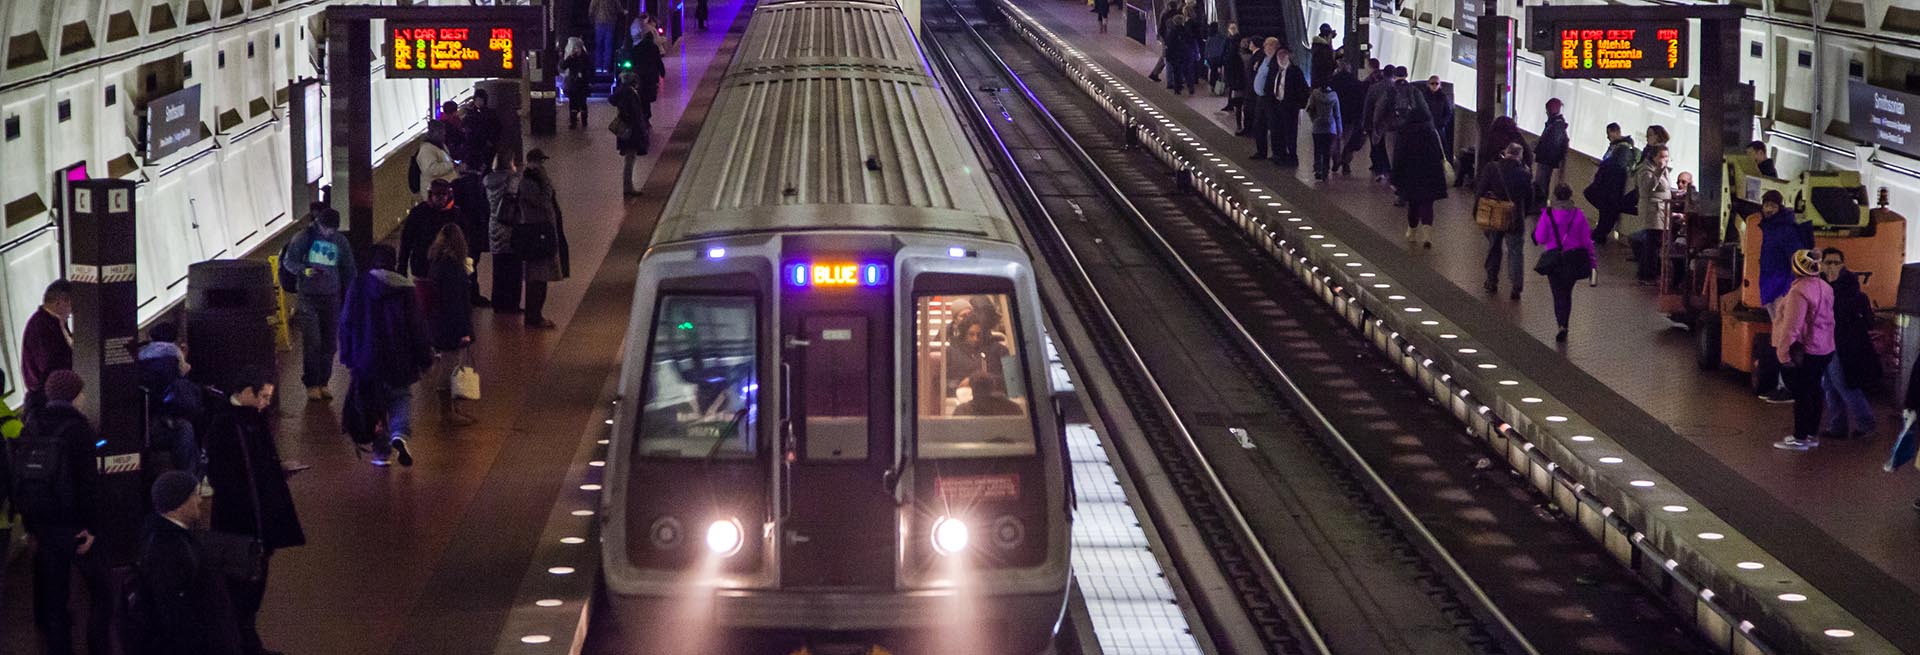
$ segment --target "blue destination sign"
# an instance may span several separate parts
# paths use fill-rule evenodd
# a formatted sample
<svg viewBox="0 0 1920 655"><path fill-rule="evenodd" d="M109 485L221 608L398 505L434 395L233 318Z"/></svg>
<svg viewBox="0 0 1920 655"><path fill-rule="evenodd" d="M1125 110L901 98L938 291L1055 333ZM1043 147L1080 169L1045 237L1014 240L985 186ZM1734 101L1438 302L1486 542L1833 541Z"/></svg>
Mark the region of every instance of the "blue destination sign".
<svg viewBox="0 0 1920 655"><path fill-rule="evenodd" d="M150 161L160 159L196 143L200 140L201 87L194 85L169 94L150 102L147 107L146 157Z"/></svg>

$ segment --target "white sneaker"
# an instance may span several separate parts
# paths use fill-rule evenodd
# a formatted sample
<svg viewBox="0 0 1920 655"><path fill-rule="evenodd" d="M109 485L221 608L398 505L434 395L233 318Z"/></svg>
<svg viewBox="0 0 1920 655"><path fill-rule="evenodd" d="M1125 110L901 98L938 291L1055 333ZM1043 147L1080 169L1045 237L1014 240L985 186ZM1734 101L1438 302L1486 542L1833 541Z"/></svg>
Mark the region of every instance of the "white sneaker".
<svg viewBox="0 0 1920 655"><path fill-rule="evenodd" d="M1802 439L1791 436L1788 436L1772 445L1778 449L1802 452L1807 451L1819 445L1818 438L1812 438Z"/></svg>

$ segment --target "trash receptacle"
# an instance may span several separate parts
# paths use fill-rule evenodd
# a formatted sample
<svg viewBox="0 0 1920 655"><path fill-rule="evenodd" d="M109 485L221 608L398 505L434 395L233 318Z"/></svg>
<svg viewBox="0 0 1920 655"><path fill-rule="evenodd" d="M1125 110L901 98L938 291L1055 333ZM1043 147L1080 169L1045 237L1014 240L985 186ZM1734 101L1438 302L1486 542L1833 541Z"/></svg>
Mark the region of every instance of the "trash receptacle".
<svg viewBox="0 0 1920 655"><path fill-rule="evenodd" d="M226 390L246 367L257 366L273 375L277 369L272 321L276 310L275 291L269 266L261 261L225 259L201 262L189 266L186 311L188 355L192 378L199 383Z"/></svg>

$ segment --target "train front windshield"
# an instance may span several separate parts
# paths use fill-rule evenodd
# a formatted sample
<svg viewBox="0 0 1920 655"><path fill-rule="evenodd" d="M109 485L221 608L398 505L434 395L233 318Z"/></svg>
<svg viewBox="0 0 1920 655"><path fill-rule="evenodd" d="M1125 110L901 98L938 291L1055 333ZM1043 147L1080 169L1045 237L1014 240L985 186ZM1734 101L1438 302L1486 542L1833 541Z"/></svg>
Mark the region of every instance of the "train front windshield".
<svg viewBox="0 0 1920 655"><path fill-rule="evenodd" d="M754 298L741 296L668 296L660 299L649 346L646 395L641 414L637 448L642 457L683 458L750 458L756 453L758 304Z"/></svg>
<svg viewBox="0 0 1920 655"><path fill-rule="evenodd" d="M916 298L918 442L919 457L936 459L1033 455L1037 447L1030 417L1031 409L1022 366L1022 355L1013 325L1012 308L1008 294L976 294L972 295L921 295Z"/></svg>

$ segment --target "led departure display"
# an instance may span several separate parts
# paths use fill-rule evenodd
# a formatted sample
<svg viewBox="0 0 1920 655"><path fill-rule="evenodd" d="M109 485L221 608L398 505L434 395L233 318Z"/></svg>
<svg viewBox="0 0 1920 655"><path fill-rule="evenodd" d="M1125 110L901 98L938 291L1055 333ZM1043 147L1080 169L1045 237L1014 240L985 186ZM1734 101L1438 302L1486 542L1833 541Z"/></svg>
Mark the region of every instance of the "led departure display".
<svg viewBox="0 0 1920 655"><path fill-rule="evenodd" d="M1555 49L1547 59L1546 72L1550 78L1683 78L1689 74L1690 62L1688 25L1684 20L1647 21L1566 20L1553 24L1552 31L1556 38Z"/></svg>
<svg viewBox="0 0 1920 655"><path fill-rule="evenodd" d="M386 25L389 36L387 51L388 76L399 78L484 78L517 77L519 49L514 26L483 23L407 23L391 21Z"/></svg>
<svg viewBox="0 0 1920 655"><path fill-rule="evenodd" d="M874 263L830 262L797 262L787 264L785 268L785 279L789 285L799 288L823 288L876 287L884 285L889 281L887 265Z"/></svg>

